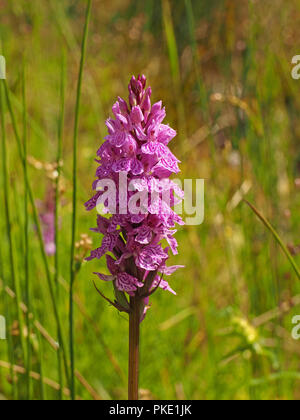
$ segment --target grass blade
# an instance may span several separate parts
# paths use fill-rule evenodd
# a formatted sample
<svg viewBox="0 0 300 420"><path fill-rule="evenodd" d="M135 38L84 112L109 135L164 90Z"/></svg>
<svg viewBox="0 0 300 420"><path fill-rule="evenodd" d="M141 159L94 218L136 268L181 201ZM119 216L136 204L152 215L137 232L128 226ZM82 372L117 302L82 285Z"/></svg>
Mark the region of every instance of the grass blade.
<svg viewBox="0 0 300 420"><path fill-rule="evenodd" d="M91 12L92 0L88 0L86 12L85 24L81 52L81 56L77 89L77 93L75 113L74 135L73 142L73 201L72 224L71 256L70 263L70 285L69 308L69 326L70 330L69 335L70 355L71 367L71 384L70 382L71 396L73 401L75 398L75 368L74 345L74 314L73 295L73 291L75 276L75 270L74 266L75 252L76 230L77 226L77 157L78 135L79 119L83 71L85 59L89 23Z"/></svg>
<svg viewBox="0 0 300 420"><path fill-rule="evenodd" d="M26 83L25 64L23 64L22 79L22 91L23 113L23 129L24 163L24 233L24 243L25 247L24 264L25 286L25 302L28 309L26 313L27 339L26 369L27 398L27 400L30 400L30 377L29 373L31 369L31 344L30 340L31 332L30 312L31 308L30 295L29 262L29 226L28 203L28 195L26 179L28 178L27 151L27 115L26 92Z"/></svg>
<svg viewBox="0 0 300 420"><path fill-rule="evenodd" d="M182 138L186 138L186 126L185 109L181 91L181 82L180 69L179 58L176 40L172 17L171 9L170 5L169 0L162 0L162 7L163 19L168 49L171 71L173 80L174 88L176 92L177 102L177 110L179 126L179 132Z"/></svg>
<svg viewBox="0 0 300 420"><path fill-rule="evenodd" d="M60 184L62 163L63 141L64 118L65 114L65 91L66 69L66 63L65 52L62 58L61 71L60 94L60 112L58 124L58 135L57 158L57 176L55 186L55 243L56 247L55 258L55 269L54 280L56 287L56 294L57 304L59 308L60 297L59 289L59 278L60 274L59 267L59 243L60 239L59 234L59 212ZM57 354L58 363L59 389L59 399L62 400L63 398L63 380L61 358L61 351L62 350L58 349Z"/></svg>
<svg viewBox="0 0 300 420"><path fill-rule="evenodd" d="M286 255L298 278L300 281L300 271L294 259L289 251L287 247L276 231L267 219L249 202L246 200L244 200L245 202L252 210L263 223L272 234L284 253Z"/></svg>
<svg viewBox="0 0 300 420"><path fill-rule="evenodd" d="M189 31L190 35L190 41L193 54L194 70L197 82L201 104L201 109L203 113L205 113L207 119L208 103L208 99L206 90L204 85L201 79L200 74L201 64L197 46L197 42L195 32L195 23L192 2L191 4L191 0L185 0L185 5L187 13Z"/></svg>

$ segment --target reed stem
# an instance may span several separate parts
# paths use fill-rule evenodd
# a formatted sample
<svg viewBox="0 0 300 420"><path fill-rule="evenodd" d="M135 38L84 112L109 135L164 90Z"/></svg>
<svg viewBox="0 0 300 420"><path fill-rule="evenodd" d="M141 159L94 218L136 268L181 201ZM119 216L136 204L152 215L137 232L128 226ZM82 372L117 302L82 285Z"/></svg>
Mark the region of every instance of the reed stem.
<svg viewBox="0 0 300 420"><path fill-rule="evenodd" d="M288 259L299 280L300 280L300 270L295 260L279 235L268 220L248 201L244 199L244 201L252 210L256 215L263 223L272 234L275 239Z"/></svg>
<svg viewBox="0 0 300 420"><path fill-rule="evenodd" d="M82 41L81 56L77 89L77 93L75 113L74 135L73 142L73 197L72 220L71 258L70 261L70 283L69 306L69 339L70 353L71 375L71 382L70 387L72 400L75 400L75 368L74 345L74 309L73 298L74 292L73 292L75 277L76 274L74 265L75 255L75 247L77 224L77 160L79 116L80 110L81 92L84 64L85 60L88 31L91 10L92 0L88 0L87 6L83 39Z"/></svg>
<svg viewBox="0 0 300 420"><path fill-rule="evenodd" d="M58 125L58 134L57 157L57 176L55 186L55 243L56 247L55 258L55 268L54 281L56 289L56 297L58 308L59 308L60 299L59 286L60 265L59 254L59 243L60 239L59 232L59 206L61 170L63 150L63 131L64 127L65 107L65 81L66 77L65 70L66 67L65 62L65 54L63 54L61 68L60 93L60 111ZM59 392L59 397L61 401L63 398L63 389L62 358L61 349L59 348L57 352L58 369L59 383L60 387ZM59 341L61 341L61 337L59 337L59 331L57 331L58 335Z"/></svg>
<svg viewBox="0 0 300 420"><path fill-rule="evenodd" d="M139 378L139 364L140 342L140 334L141 302L141 298L137 296L136 297L132 297L130 301L131 311L129 315L129 362L128 385L128 399L132 401L138 400Z"/></svg>
<svg viewBox="0 0 300 420"><path fill-rule="evenodd" d="M26 370L27 398L25 399L30 400L30 387L31 381L30 377L31 365L31 327L30 314L31 310L30 293L29 263L29 225L28 202L28 193L26 180L28 177L27 152L27 114L26 91L26 82L25 63L23 63L22 82L22 91L23 113L23 138L24 168L23 166L24 174L24 232L25 254L24 268L25 280L25 300L27 308L26 316L27 336L27 347Z"/></svg>

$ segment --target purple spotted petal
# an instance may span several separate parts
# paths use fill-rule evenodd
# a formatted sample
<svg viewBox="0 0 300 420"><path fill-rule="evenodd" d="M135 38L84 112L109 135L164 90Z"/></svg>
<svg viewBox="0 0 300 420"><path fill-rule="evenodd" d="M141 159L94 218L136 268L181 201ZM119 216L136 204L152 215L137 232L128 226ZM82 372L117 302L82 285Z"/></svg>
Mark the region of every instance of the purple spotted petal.
<svg viewBox="0 0 300 420"><path fill-rule="evenodd" d="M137 234L135 238L135 241L141 244L148 244L151 242L152 236L152 231L151 227L147 226L143 226L135 230Z"/></svg>
<svg viewBox="0 0 300 420"><path fill-rule="evenodd" d="M136 260L136 265L141 268L150 271L154 271L158 269L164 259L166 259L168 256L163 250L160 245L154 246L149 245L145 247L140 251L136 257L135 262Z"/></svg>
<svg viewBox="0 0 300 420"><path fill-rule="evenodd" d="M167 144L177 135L176 131L167 125L161 124L158 132L157 139L157 140L165 145L169 145Z"/></svg>
<svg viewBox="0 0 300 420"><path fill-rule="evenodd" d="M106 255L106 258L107 266L112 275L116 275L118 272L118 268L116 264L116 260L113 259L110 255Z"/></svg>
<svg viewBox="0 0 300 420"><path fill-rule="evenodd" d="M167 238L166 236L167 241L170 246L171 252L172 250L173 255L177 255L178 253L178 243L176 239L171 235L167 235Z"/></svg>
<svg viewBox="0 0 300 420"><path fill-rule="evenodd" d="M170 267L164 266L159 269L159 271L163 274L169 276L171 275L179 269L181 268L185 268L185 266L181 265L177 265L173 266L168 266Z"/></svg>
<svg viewBox="0 0 300 420"><path fill-rule="evenodd" d="M140 175L144 172L144 168L142 162L140 160L136 159L132 159L131 162L131 171L133 175Z"/></svg>
<svg viewBox="0 0 300 420"><path fill-rule="evenodd" d="M168 291L173 294L176 295L177 295L175 291L170 287L168 282L158 276L157 275L153 283L152 288L159 287L164 290Z"/></svg>
<svg viewBox="0 0 300 420"><path fill-rule="evenodd" d="M143 287L143 283L141 282L136 278L124 272L117 275L116 284L116 288L117 286L118 290L123 291L129 294L129 295L134 296L134 292L136 291L138 287Z"/></svg>
<svg viewBox="0 0 300 420"><path fill-rule="evenodd" d="M113 281L115 278L115 276L111 275L107 275L96 272L92 273L96 275L102 280L105 281Z"/></svg>
<svg viewBox="0 0 300 420"><path fill-rule="evenodd" d="M96 207L97 203L97 202L99 198L103 193L102 191L98 191L97 194L92 197L89 201L85 203L86 210L90 211L94 209Z"/></svg>
<svg viewBox="0 0 300 420"><path fill-rule="evenodd" d="M124 158L119 160L114 163L113 162L112 168L114 172L129 172L131 167L131 159L127 158Z"/></svg>

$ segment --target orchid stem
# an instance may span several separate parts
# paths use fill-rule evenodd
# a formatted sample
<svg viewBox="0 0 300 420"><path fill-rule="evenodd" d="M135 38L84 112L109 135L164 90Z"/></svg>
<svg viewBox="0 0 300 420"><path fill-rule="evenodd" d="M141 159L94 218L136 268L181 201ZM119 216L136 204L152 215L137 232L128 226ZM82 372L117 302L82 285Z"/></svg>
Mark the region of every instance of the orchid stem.
<svg viewBox="0 0 300 420"><path fill-rule="evenodd" d="M131 311L129 315L129 361L128 384L128 400L135 401L139 400L138 399L139 373L140 331L140 320L141 316L140 311L141 305L141 301L140 297L136 296L131 298L130 303L131 307Z"/></svg>

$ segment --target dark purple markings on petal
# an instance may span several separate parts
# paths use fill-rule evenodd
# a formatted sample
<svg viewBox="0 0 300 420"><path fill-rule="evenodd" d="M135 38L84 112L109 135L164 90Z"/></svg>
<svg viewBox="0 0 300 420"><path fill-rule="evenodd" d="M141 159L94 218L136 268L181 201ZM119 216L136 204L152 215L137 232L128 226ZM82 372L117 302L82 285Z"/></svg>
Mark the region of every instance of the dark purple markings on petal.
<svg viewBox="0 0 300 420"><path fill-rule="evenodd" d="M96 207L97 203L97 202L99 198L102 194L103 193L102 191L98 191L95 196L92 197L89 201L85 203L86 210L90 211L94 209Z"/></svg>
<svg viewBox="0 0 300 420"><path fill-rule="evenodd" d="M152 193L155 192L159 193L161 190L160 180L159 180L156 178L151 176L149 177L148 178L148 191Z"/></svg>
<svg viewBox="0 0 300 420"><path fill-rule="evenodd" d="M107 233L104 237L102 241L101 247L97 249L92 251L90 256L85 260L89 261L96 258L96 259L100 259L104 256L106 252L112 252L116 245L119 237L119 231L112 233Z"/></svg>
<svg viewBox="0 0 300 420"><path fill-rule="evenodd" d="M140 228L136 229L136 232L137 234L135 238L135 241L141 244L148 244L151 242L153 233L152 234L153 230L151 227L147 226L141 226Z"/></svg>
<svg viewBox="0 0 300 420"><path fill-rule="evenodd" d="M125 273L120 273L117 275L116 286L118 290L123 291L127 293L132 296L134 296L134 292L136 291L138 287L143 287L143 283L141 282L136 278L124 272Z"/></svg>
<svg viewBox="0 0 300 420"><path fill-rule="evenodd" d="M156 142L150 141L143 145L142 145L141 149L144 154L150 154L152 155L157 153L157 148L158 144Z"/></svg>
<svg viewBox="0 0 300 420"><path fill-rule="evenodd" d="M173 156L168 148L168 147L161 143L154 141L150 141L142 146L142 152L146 154L154 154L158 156L158 158L164 158L173 159L173 157ZM174 158L175 161L177 159L175 158Z"/></svg>
<svg viewBox="0 0 300 420"><path fill-rule="evenodd" d="M178 243L176 239L171 235L168 235L166 238L168 243L170 246L171 252L172 250L173 255L178 255Z"/></svg>
<svg viewBox="0 0 300 420"><path fill-rule="evenodd" d="M119 236L120 232L118 230L117 232L111 233L107 233L104 237L102 242L102 246L105 250L105 252L110 251L108 252L112 252L114 247L116 246Z"/></svg>
<svg viewBox="0 0 300 420"><path fill-rule="evenodd" d="M108 129L108 131L110 135L114 134L116 128L115 123L115 121L110 118L107 120L106 121L106 125Z"/></svg>
<svg viewBox="0 0 300 420"><path fill-rule="evenodd" d="M179 185L174 182L171 181L170 184L171 188L177 196L181 199L183 199L185 195L184 192Z"/></svg>
<svg viewBox="0 0 300 420"><path fill-rule="evenodd" d="M135 129L135 133L138 139L138 140L143 141L144 141L148 140L148 136L144 131L142 128L143 127L136 126Z"/></svg>
<svg viewBox="0 0 300 420"><path fill-rule="evenodd" d="M169 145L168 144L177 134L177 132L173 129L167 125L161 124L157 135L157 140L165 145Z"/></svg>
<svg viewBox="0 0 300 420"><path fill-rule="evenodd" d="M111 257L111 256L107 254L106 257L107 266L112 275L116 275L118 272L118 266L116 264L116 260Z"/></svg>
<svg viewBox="0 0 300 420"><path fill-rule="evenodd" d="M117 147L121 147L125 144L127 137L128 133L127 133L124 131L118 130L112 135L110 135L106 137L109 141L112 146Z"/></svg>
<svg viewBox="0 0 300 420"><path fill-rule="evenodd" d="M95 250L92 250L90 256L86 258L86 261L90 261L94 259L98 259L102 258L102 257L105 253L105 252L102 247L99 248Z"/></svg>
<svg viewBox="0 0 300 420"><path fill-rule="evenodd" d="M145 177L140 178L134 179L130 181L130 188L132 185L133 190L139 191L140 192L144 191L148 191L148 185L147 178Z"/></svg>
<svg viewBox="0 0 300 420"><path fill-rule="evenodd" d="M116 117L119 112L120 114L120 105L118 101L112 106L112 110L115 116Z"/></svg>
<svg viewBox="0 0 300 420"><path fill-rule="evenodd" d="M171 275L179 269L181 268L185 268L185 266L181 265L177 265L173 266L168 266L170 267L164 266L159 269L159 271L163 274L169 276Z"/></svg>
<svg viewBox="0 0 300 420"><path fill-rule="evenodd" d="M97 228L92 228L91 231L97 232L102 234L106 234L107 233L107 229L109 225L109 220L100 215L98 215L97 218Z"/></svg>
<svg viewBox="0 0 300 420"><path fill-rule="evenodd" d="M137 224L141 223L147 216L146 214L137 214L135 215L131 215L131 219L130 219L132 223Z"/></svg>
<svg viewBox="0 0 300 420"><path fill-rule="evenodd" d="M127 125L128 122L126 117L121 114L117 114L116 117L119 122L124 125Z"/></svg>
<svg viewBox="0 0 300 420"><path fill-rule="evenodd" d="M101 273L95 272L93 274L97 275L101 280L106 281L111 281L115 280L115 276L111 275L106 275Z"/></svg>
<svg viewBox="0 0 300 420"><path fill-rule="evenodd" d="M141 175L144 171L144 167L142 163L142 162L137 159L132 159L131 162L131 171L133 175Z"/></svg>
<svg viewBox="0 0 300 420"><path fill-rule="evenodd" d="M183 226L185 224L181 217L174 212L173 213L173 221L179 225Z"/></svg>
<svg viewBox="0 0 300 420"><path fill-rule="evenodd" d="M124 227L128 224L127 219L128 219L127 215L122 215L116 214L110 219L109 224L109 226L107 230L108 233L112 233L116 231L118 226Z"/></svg>
<svg viewBox="0 0 300 420"><path fill-rule="evenodd" d="M145 128L148 129L150 125L154 122L155 122L158 127L166 117L166 113L165 108L161 109L162 103L160 102L161 103L154 104L151 111L150 115L149 115L147 123Z"/></svg>
<svg viewBox="0 0 300 420"><path fill-rule="evenodd" d="M96 176L100 178L100 179L106 177L110 175L112 168L111 169L112 165L110 161L109 163L104 163L100 165L97 169L96 174Z"/></svg>
<svg viewBox="0 0 300 420"><path fill-rule="evenodd" d="M153 170L153 174L159 177L167 177L172 173L178 173L180 172L177 161L175 161L169 158L163 158L154 166Z"/></svg>
<svg viewBox="0 0 300 420"><path fill-rule="evenodd" d="M161 264L163 260L168 258L168 254L164 252L160 245L153 246L151 245L143 248L138 254L136 258L136 262L137 266L146 270L153 271L157 270Z"/></svg>
<svg viewBox="0 0 300 420"><path fill-rule="evenodd" d="M113 171L118 173L121 172L129 172L131 167L131 159L127 158L123 158L113 163L112 167Z"/></svg>
<svg viewBox="0 0 300 420"><path fill-rule="evenodd" d="M125 252L125 254L124 252L118 260L117 260L115 264L120 266L123 262L132 256L132 253L130 252Z"/></svg>
<svg viewBox="0 0 300 420"><path fill-rule="evenodd" d="M158 277L154 282L153 284L153 288L154 288L158 286L162 289L168 291L173 294L176 295L177 295L175 291L170 287L168 282Z"/></svg>

